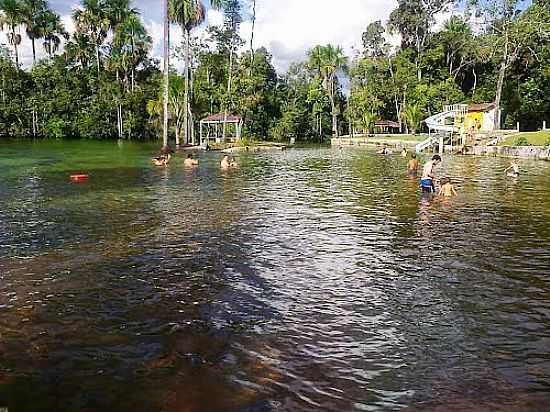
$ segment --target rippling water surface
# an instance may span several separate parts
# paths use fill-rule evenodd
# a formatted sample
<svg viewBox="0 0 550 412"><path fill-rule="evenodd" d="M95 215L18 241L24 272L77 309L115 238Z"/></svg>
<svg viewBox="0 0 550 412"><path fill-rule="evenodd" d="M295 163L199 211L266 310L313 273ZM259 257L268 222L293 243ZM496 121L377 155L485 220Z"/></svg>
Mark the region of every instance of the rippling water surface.
<svg viewBox="0 0 550 412"><path fill-rule="evenodd" d="M395 156L383 157L362 149L303 149L240 156L241 169L227 174L218 170L219 153L200 154L201 166L198 170L184 171L180 158L166 170L148 165L153 146L85 142L80 143L0 143L0 404L11 411L105 411L206 412L435 410L485 411L550 410L550 163L522 161L523 176L516 181L503 179L504 159L445 157L441 173L454 178L460 196L449 200L421 198L416 181L404 176L405 160ZM91 174L86 184L69 183L68 174L82 171Z"/></svg>

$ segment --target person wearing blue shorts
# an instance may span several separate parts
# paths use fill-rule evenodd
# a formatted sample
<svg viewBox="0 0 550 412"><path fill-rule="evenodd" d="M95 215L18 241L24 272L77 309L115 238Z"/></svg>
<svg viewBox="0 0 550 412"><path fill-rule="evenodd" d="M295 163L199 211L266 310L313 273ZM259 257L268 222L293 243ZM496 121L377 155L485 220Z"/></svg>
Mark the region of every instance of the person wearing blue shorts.
<svg viewBox="0 0 550 412"><path fill-rule="evenodd" d="M435 171L436 167L440 164L442 160L439 155L434 155L431 160L426 163L423 169L422 178L421 176L420 184L422 192L429 193L435 193L435 186L436 176Z"/></svg>

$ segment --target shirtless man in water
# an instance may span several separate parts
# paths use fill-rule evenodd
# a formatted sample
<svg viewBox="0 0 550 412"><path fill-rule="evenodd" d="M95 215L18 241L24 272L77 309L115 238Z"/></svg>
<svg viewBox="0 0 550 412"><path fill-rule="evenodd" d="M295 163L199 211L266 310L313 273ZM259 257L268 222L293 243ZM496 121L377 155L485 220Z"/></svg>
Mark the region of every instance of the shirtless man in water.
<svg viewBox="0 0 550 412"><path fill-rule="evenodd" d="M184 166L188 168L196 167L199 165L199 161L195 159L194 159L192 154L188 154L186 159L184 161Z"/></svg>
<svg viewBox="0 0 550 412"><path fill-rule="evenodd" d="M437 178L435 172L435 168L440 164L442 160L439 155L434 155L431 160L426 163L423 170L421 181L421 185L422 191L427 193L431 193L435 192L435 182Z"/></svg>

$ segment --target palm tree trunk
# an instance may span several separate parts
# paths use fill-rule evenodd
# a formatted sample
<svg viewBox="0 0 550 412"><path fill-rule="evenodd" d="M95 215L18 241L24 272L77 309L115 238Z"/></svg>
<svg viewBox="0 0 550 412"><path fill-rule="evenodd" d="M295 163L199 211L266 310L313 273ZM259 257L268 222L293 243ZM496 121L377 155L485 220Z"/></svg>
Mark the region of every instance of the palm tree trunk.
<svg viewBox="0 0 550 412"><path fill-rule="evenodd" d="M131 91L134 92L135 78L135 72L134 61L133 59L131 66ZM131 52L132 58L134 58L135 50L134 41L132 37L131 46Z"/></svg>
<svg viewBox="0 0 550 412"><path fill-rule="evenodd" d="M164 56L164 68L163 77L164 81L163 98L163 145L166 146L168 145L168 109L169 87L169 31L168 8L168 0L164 0L164 38L163 42Z"/></svg>
<svg viewBox="0 0 550 412"><path fill-rule="evenodd" d="M190 92L189 113L190 118L189 121L189 125L191 137L192 144L195 145L196 143L195 135L194 122L194 117L192 111L191 105L193 100L194 92L194 74L192 69L189 73L190 77Z"/></svg>
<svg viewBox="0 0 550 412"><path fill-rule="evenodd" d="M100 73L100 61L99 48L99 44L96 44L96 57L97 65L98 77Z"/></svg>
<svg viewBox="0 0 550 412"><path fill-rule="evenodd" d="M250 63L250 78L252 75L253 71L254 57L255 59L254 52L254 46L253 48L255 31L256 13L256 0L253 0L252 17L252 27L250 43L250 50L251 54Z"/></svg>
<svg viewBox="0 0 550 412"><path fill-rule="evenodd" d="M16 35L14 27L12 30L13 36L13 40L14 49L15 53L16 67L19 68L19 60L18 51Z"/></svg>
<svg viewBox="0 0 550 412"><path fill-rule="evenodd" d="M184 123L185 143L189 143L189 120L188 116L189 104L189 76L190 54L190 43L189 39L190 35L189 30L184 29L185 43L185 68L184 79L185 83L184 98L184 117L183 121Z"/></svg>
<svg viewBox="0 0 550 412"><path fill-rule="evenodd" d="M228 77L227 94L227 98L229 99L231 92L232 77L233 55L233 47L231 44L230 48L230 52L229 69ZM226 128L228 113L228 104L226 101L225 105L224 116L224 120L222 132L222 140L225 141L226 133Z"/></svg>
<svg viewBox="0 0 550 412"><path fill-rule="evenodd" d="M334 86L334 80L333 80L331 81L330 82L330 94L329 96L331 105L332 113L332 133L334 137L338 137L338 131L337 118L335 102L335 98L334 93L335 95Z"/></svg>
<svg viewBox="0 0 550 412"><path fill-rule="evenodd" d="M31 38L32 47L33 59L33 66L35 65L36 61L36 56L35 43L35 39L33 38Z"/></svg>

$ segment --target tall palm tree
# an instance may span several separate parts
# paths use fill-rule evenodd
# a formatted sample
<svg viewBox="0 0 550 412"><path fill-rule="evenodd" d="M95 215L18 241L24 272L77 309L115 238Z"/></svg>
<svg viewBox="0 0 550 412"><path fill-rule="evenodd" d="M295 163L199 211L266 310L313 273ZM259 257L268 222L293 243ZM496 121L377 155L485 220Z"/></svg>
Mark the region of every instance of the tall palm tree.
<svg viewBox="0 0 550 412"><path fill-rule="evenodd" d="M21 2L23 13L23 17L22 22L25 27L26 33L32 44L33 64L36 62L36 55L35 40L40 38L40 24L43 13L47 10L47 5L45 0L21 0Z"/></svg>
<svg viewBox="0 0 550 412"><path fill-rule="evenodd" d="M321 78L323 74L322 70L323 62L323 55L324 47L320 45L317 45L308 52L308 66L310 70L315 71L317 75Z"/></svg>
<svg viewBox="0 0 550 412"><path fill-rule="evenodd" d="M189 99L190 55L190 33L192 29L202 24L205 19L205 7L200 0L170 0L170 12L172 21L180 25L184 34L185 61L184 80L185 85L184 100L184 104L187 109L184 114L183 126L185 143L189 143L189 114L190 110ZM176 144L179 145L179 135L176 133Z"/></svg>
<svg viewBox="0 0 550 412"><path fill-rule="evenodd" d="M170 111L173 117L173 121L175 121L175 132L176 142L180 141L179 137L181 131L184 127L187 120L188 107L187 107L185 83L184 79L176 75L177 76L171 76L170 81L169 103Z"/></svg>
<svg viewBox="0 0 550 412"><path fill-rule="evenodd" d="M124 21L119 24L115 34L115 38L113 44L121 53L123 58L128 61L130 69L131 85L131 90L134 91L135 79L135 69L139 63L140 59L144 58L151 47L152 43L152 39L147 33L147 31L137 14L129 14Z"/></svg>
<svg viewBox="0 0 550 412"><path fill-rule="evenodd" d="M163 75L163 145L164 147L168 146L168 120L169 90L169 35L170 31L169 22L169 7L168 0L163 0L164 15L163 18L164 33L163 42L163 58L164 62Z"/></svg>
<svg viewBox="0 0 550 412"><path fill-rule="evenodd" d="M318 46L309 51L309 66L317 70L322 80L331 104L332 118L332 130L333 136L338 136L338 129L336 103L336 98L338 79L337 74L341 71L347 72L347 59L341 47L328 44L325 46Z"/></svg>
<svg viewBox="0 0 550 412"><path fill-rule="evenodd" d="M98 75L100 72L100 49L107 35L107 33L110 27L110 21L106 13L104 2L100 0L82 0L83 9L76 10L73 14L73 19L76 25L77 32L86 33L89 37L95 48L96 60Z"/></svg>
<svg viewBox="0 0 550 412"><path fill-rule="evenodd" d="M70 35L66 31L59 15L49 10L48 10L42 14L39 29L40 37L43 37L43 47L50 58L54 55L59 48L61 41L61 36L68 40Z"/></svg>
<svg viewBox="0 0 550 412"><path fill-rule="evenodd" d="M250 65L250 76L251 78L253 72L254 58L254 38L255 34L256 16L256 0L252 0L252 26L251 30L250 49L251 54Z"/></svg>
<svg viewBox="0 0 550 412"><path fill-rule="evenodd" d="M0 30L3 30L5 26L9 29L7 36L9 44L14 47L16 66L19 67L18 47L21 43L22 38L20 34L15 31L21 24L23 20L23 8L19 0L0 0L0 10L3 14L0 14Z"/></svg>
<svg viewBox="0 0 550 412"><path fill-rule="evenodd" d="M133 15L135 16L139 14L136 8L130 8L131 0L104 0L104 12L110 23L110 27L114 33L117 29L120 24L121 24L129 17Z"/></svg>
<svg viewBox="0 0 550 412"><path fill-rule="evenodd" d="M65 49L65 55L68 60L75 61L79 63L81 68L87 68L92 56L94 53L93 46L88 35L83 33L74 33L72 40L67 43Z"/></svg>

